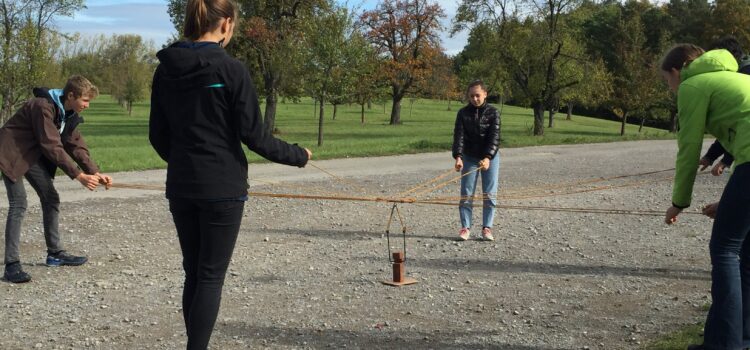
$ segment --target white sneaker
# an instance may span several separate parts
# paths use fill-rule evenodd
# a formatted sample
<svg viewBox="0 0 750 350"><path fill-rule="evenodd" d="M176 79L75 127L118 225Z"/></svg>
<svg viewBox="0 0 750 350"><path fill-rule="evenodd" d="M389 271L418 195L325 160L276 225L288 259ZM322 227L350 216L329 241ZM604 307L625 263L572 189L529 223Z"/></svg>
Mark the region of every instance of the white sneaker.
<svg viewBox="0 0 750 350"><path fill-rule="evenodd" d="M470 232L469 228L461 228L459 232L459 238L464 241L468 240L470 236Z"/></svg>
<svg viewBox="0 0 750 350"><path fill-rule="evenodd" d="M494 237L493 237L491 229L488 227L484 227L482 230L482 236L483 240L490 241L494 241Z"/></svg>

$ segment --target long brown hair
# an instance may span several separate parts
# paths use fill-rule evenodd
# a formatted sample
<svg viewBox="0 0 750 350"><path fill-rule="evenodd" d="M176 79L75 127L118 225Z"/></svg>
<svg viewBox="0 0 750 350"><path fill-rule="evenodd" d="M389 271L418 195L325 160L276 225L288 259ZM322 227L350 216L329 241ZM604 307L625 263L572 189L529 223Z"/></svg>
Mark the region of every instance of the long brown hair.
<svg viewBox="0 0 750 350"><path fill-rule="evenodd" d="M677 44L669 50L662 60L660 69L668 72L674 69L680 71L705 52L703 49L693 44Z"/></svg>
<svg viewBox="0 0 750 350"><path fill-rule="evenodd" d="M226 18L231 18L236 21L238 13L238 8L236 4L233 0L188 0L186 8L184 28L183 34L187 39L196 40L206 33L215 30L219 24L221 19Z"/></svg>

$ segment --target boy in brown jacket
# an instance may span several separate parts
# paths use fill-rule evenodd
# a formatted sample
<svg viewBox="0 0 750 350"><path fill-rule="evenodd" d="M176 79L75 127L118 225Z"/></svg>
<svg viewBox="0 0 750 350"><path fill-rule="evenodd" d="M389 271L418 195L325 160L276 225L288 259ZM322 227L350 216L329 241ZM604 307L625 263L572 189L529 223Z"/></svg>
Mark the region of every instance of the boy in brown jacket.
<svg viewBox="0 0 750 350"><path fill-rule="evenodd" d="M27 207L26 194L22 178L26 179L36 192L41 202L44 232L48 255L45 263L49 266L77 266L85 263L87 258L68 254L62 247L58 225L60 199L53 183L54 174L58 167L72 179L79 181L86 188L93 191L100 183L108 187L112 181L111 177L99 173L99 169L91 158L83 137L75 127L84 120L77 114L89 107L89 102L99 94L97 88L83 76L71 76L63 90L39 88L34 89L34 98L26 102L7 123L0 128L0 169L7 192L9 204L5 234L5 265L4 278L11 283L29 282L32 277L21 269L19 247L21 224Z"/></svg>

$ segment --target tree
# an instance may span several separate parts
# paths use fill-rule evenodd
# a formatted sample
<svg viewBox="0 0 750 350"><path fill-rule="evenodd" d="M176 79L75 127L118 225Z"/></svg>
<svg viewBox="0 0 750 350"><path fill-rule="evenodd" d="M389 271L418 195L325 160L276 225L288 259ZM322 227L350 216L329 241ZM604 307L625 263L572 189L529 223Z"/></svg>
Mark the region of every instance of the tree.
<svg viewBox="0 0 750 350"><path fill-rule="evenodd" d="M712 5L711 18L705 22L705 38L711 42L729 35L734 36L742 45L744 50L750 49L750 1L744 0L715 0Z"/></svg>
<svg viewBox="0 0 750 350"><path fill-rule="evenodd" d="M295 99L302 95L303 67L304 36L303 24L314 19L314 9L327 7L327 1L323 0L237 0L240 7L241 26L237 28L228 51L244 61L251 71L258 71L259 89L265 97L264 125L269 132L274 132L276 113L279 96ZM180 33L184 20L184 11L187 0L169 0L168 11L175 27Z"/></svg>
<svg viewBox="0 0 750 350"><path fill-rule="evenodd" d="M444 11L438 4L425 0L382 0L374 10L364 12L360 17L360 23L364 28L366 36L382 56L387 58L382 67L382 74L388 81L391 87L392 107L390 125L400 124L401 101L407 93L412 92L429 74L434 59L441 50L439 44L439 31L443 28L439 20L445 17Z"/></svg>
<svg viewBox="0 0 750 350"><path fill-rule="evenodd" d="M504 65L498 49L502 44L493 26L487 22L480 22L471 29L467 44L464 48L456 57L454 61L458 67L460 83L459 90L459 97L463 97L460 90L473 81L479 79L484 82L488 90L488 95L498 95L501 111L505 99L511 94L511 81L508 68Z"/></svg>
<svg viewBox="0 0 750 350"><path fill-rule="evenodd" d="M107 90L128 110L129 115L132 115L132 104L146 97L148 89L156 64L154 60L155 50L152 43L147 43L138 35L113 35L103 53L104 68L106 66L111 80Z"/></svg>
<svg viewBox="0 0 750 350"><path fill-rule="evenodd" d="M553 104L560 91L580 82L574 78L560 75L562 66L573 61L561 60L567 53L568 48L565 44L568 40L572 30L561 20L566 13L578 6L579 0L527 0L522 7L507 0L463 0L459 7L457 16L454 21L454 30L483 23L491 24L499 38L497 50L503 63L507 66L509 75L513 81L518 100L532 107L534 111L534 135L544 135L543 115L546 108Z"/></svg>
<svg viewBox="0 0 750 350"><path fill-rule="evenodd" d="M51 53L51 46L54 42L55 33L51 24L51 19L55 16L70 16L77 10L83 8L83 0L0 0L0 24L2 28L2 35L0 45L0 74L4 77L0 81L0 98L2 102L0 109L0 122L4 123L12 114L18 104L24 100L30 95L32 87L39 82L46 79L44 65L53 59Z"/></svg>
<svg viewBox="0 0 750 350"><path fill-rule="evenodd" d="M607 104L612 111L621 119L620 135L624 135L627 119L631 113L644 113L653 107L669 97L667 91L659 80L655 65L666 41L664 37L659 41L650 43L647 36L649 30L642 20L645 14L655 10L652 5L631 0L624 4L614 3L605 6L598 11L585 26L585 31L590 34L591 41L597 49L602 50L605 63L613 76L613 93Z"/></svg>
<svg viewBox="0 0 750 350"><path fill-rule="evenodd" d="M450 104L452 100L459 98L459 81L458 77L454 71L454 63L452 58L442 53L440 53L436 58L431 74L423 81L424 87L421 89L424 97L436 99L447 100L448 104L448 110L450 110Z"/></svg>
<svg viewBox="0 0 750 350"><path fill-rule="evenodd" d="M318 147L323 145L324 106L328 99L342 98L351 87L352 74L348 69L347 61L349 46L349 39L353 32L352 23L347 9L342 7L319 13L314 21L309 22L309 28L307 32L309 35L306 54L306 65L308 73L308 89L311 93L313 98L319 102Z"/></svg>

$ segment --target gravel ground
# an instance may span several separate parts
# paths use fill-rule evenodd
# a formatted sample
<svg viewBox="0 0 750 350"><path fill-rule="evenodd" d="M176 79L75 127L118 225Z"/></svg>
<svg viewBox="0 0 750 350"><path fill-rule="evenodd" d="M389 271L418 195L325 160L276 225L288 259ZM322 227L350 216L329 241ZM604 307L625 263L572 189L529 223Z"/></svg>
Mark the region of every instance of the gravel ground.
<svg viewBox="0 0 750 350"><path fill-rule="evenodd" d="M211 343L211 349L504 349L527 350L568 349L640 349L646 343L684 325L702 321L709 298L710 266L707 250L711 221L699 215L682 215L675 226L663 225L663 217L539 211L500 210L496 220L494 243L475 240L457 242L458 217L456 207L407 204L399 206L407 225L407 272L418 284L397 288L380 284L391 277L385 231L390 206L382 203L254 198L247 202L242 227L224 289L222 306ZM47 268L43 264L45 249L38 204L29 208L22 236L22 260L33 281L25 285L0 283L2 349L184 349L185 337L180 306L182 275L178 242L163 193L115 189L89 193L63 177L57 180L63 199L61 227L68 250L88 255L90 262L82 267ZM502 149L501 193L531 193L531 188L671 168L674 161L675 141L643 141L626 143ZM276 182L253 186L251 191L323 193L337 192L358 195L388 196L433 178L453 165L448 153L324 161L314 163L344 178L335 180L310 167L301 170L273 165L251 166L251 178ZM588 188L642 181L655 181L638 186L523 200L505 200L502 204L653 210L664 211L670 203L671 182L658 180L669 173L584 185ZM718 198L727 177L698 176L692 210ZM115 182L163 183L164 171L113 174ZM456 195L459 185L450 185L435 193L444 196ZM402 242L396 234L390 244L399 250ZM548 189L548 195L564 190Z"/></svg>

